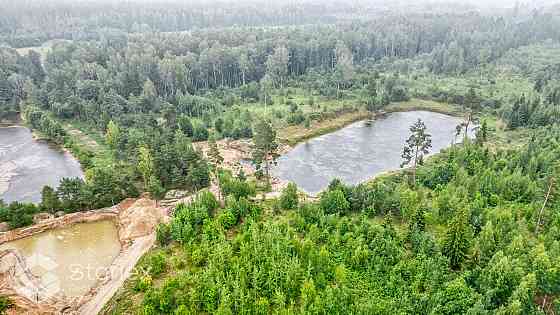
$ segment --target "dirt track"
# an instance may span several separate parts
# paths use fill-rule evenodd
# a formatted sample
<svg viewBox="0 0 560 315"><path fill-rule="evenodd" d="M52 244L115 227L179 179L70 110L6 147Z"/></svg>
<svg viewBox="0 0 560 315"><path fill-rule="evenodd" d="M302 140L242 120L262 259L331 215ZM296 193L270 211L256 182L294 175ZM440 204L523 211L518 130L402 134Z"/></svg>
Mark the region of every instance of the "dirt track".
<svg viewBox="0 0 560 315"><path fill-rule="evenodd" d="M140 257L152 247L155 241L155 235L153 232L152 234L142 237L136 239L131 246L124 250L122 254L118 256L109 269L109 273L112 275L111 280L97 288L97 291L93 298L79 308L78 313L85 315L98 314L104 306L112 297L116 292L132 274L135 266Z"/></svg>

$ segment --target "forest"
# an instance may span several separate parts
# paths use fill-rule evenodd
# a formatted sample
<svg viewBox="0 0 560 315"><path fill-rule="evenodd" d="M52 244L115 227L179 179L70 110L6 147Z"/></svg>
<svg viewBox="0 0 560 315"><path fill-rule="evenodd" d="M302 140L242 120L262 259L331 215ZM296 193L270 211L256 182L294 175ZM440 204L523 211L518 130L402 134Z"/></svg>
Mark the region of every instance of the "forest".
<svg viewBox="0 0 560 315"><path fill-rule="evenodd" d="M560 26L560 6L527 3L489 11L467 3L412 3L402 6L376 1L307 1L261 5L257 1L168 3L94 2L77 5L62 1L5 3L0 22L0 119L17 113L34 132L67 149L81 162L86 178L65 178L58 187L43 187L41 204L0 202L0 220L14 229L32 224L34 213L63 211L68 213L106 207L146 192L159 201L170 190L179 189L199 194L193 201L174 207L170 222L157 227L157 246L140 260L133 275L102 310L106 314L560 314ZM268 164L275 162L279 145L291 145L381 112L426 108L464 118L456 133L474 126L477 135L428 158L417 156L430 146L422 121L410 127L411 136L403 147L403 168L352 187L336 179L316 198L309 198L291 182L276 199L260 198L271 190ZM225 169L215 141L251 139L256 176ZM95 147L75 136L77 130L97 142ZM220 189L216 195L205 189L214 184ZM203 154L198 145L208 145L211 153Z"/></svg>

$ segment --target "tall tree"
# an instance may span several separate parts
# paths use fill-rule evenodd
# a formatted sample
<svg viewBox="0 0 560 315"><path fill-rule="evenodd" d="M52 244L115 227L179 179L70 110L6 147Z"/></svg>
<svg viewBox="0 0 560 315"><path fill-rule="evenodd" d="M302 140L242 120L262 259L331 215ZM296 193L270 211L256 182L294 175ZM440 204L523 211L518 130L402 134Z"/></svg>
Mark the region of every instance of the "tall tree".
<svg viewBox="0 0 560 315"><path fill-rule="evenodd" d="M259 170L264 166L265 175L268 183L270 183L270 164L275 162L278 155L277 151L278 149L278 145L276 137L276 132L268 121L261 119L256 125L254 129L253 141L254 143L252 155L253 161Z"/></svg>
<svg viewBox="0 0 560 315"><path fill-rule="evenodd" d="M58 196L53 188L49 186L44 186L42 190L41 196L42 196L41 204L41 208L46 211L53 213L59 209L60 209L60 201L58 197Z"/></svg>
<svg viewBox="0 0 560 315"><path fill-rule="evenodd" d="M351 80L354 74L353 59L352 53L348 47L341 41L339 41L336 46L335 51L336 59L335 74L337 86L337 99L341 88L345 88L348 81Z"/></svg>
<svg viewBox="0 0 560 315"><path fill-rule="evenodd" d="M148 189L151 179L154 178L155 170L154 160L150 151L147 147L143 146L139 148L138 169L142 175L144 183L144 187Z"/></svg>
<svg viewBox="0 0 560 315"><path fill-rule="evenodd" d="M459 136L462 132L463 136L463 140L464 142L468 138L469 128L470 127L478 122L478 118L477 118L473 115L472 111L468 111L465 115L464 119L460 124L456 126L456 136Z"/></svg>
<svg viewBox="0 0 560 315"><path fill-rule="evenodd" d="M115 151L117 150L121 135L121 132L119 126L112 120L108 123L107 127L106 134L105 138L107 143L111 150Z"/></svg>
<svg viewBox="0 0 560 315"><path fill-rule="evenodd" d="M288 74L289 50L283 45L279 45L281 46L276 47L273 54L269 56L266 62L266 66L267 72L279 86L282 89L284 86L284 82Z"/></svg>
<svg viewBox="0 0 560 315"><path fill-rule="evenodd" d="M431 140L431 135L426 132L427 128L423 121L421 119L417 119L419 120L410 127L411 135L406 141L403 151L402 155L403 161L401 167L410 164L412 161L413 175L413 181L415 187L416 185L416 172L419 161L423 160L424 155L429 153L429 149L432 147Z"/></svg>
<svg viewBox="0 0 560 315"><path fill-rule="evenodd" d="M209 160L217 166L221 164L223 161L223 157L222 157L218 148L216 140L214 135L209 136L208 144L209 148L208 149L208 156Z"/></svg>
<svg viewBox="0 0 560 315"><path fill-rule="evenodd" d="M455 269L459 269L464 260L466 259L470 248L470 242L472 237L470 227L468 223L467 214L465 210L461 210L451 223L445 237L442 250L444 255L448 257L450 261L450 266Z"/></svg>

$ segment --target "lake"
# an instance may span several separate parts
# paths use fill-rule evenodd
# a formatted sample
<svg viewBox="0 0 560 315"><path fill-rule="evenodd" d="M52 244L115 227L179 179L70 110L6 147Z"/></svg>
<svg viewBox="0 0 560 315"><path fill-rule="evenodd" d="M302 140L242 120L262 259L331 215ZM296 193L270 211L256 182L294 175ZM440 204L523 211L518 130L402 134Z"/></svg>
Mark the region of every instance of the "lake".
<svg viewBox="0 0 560 315"><path fill-rule="evenodd" d="M84 294L104 275L103 271L110 265L120 252L121 246L119 241L117 228L112 219L87 223L80 223L57 229L51 230L0 245L0 251L6 249L15 249L26 258L27 264L33 274L41 279L41 283L50 290L52 294L60 292L68 296L79 296Z"/></svg>
<svg viewBox="0 0 560 315"><path fill-rule="evenodd" d="M26 127L17 127L6 127L0 128L0 199L7 203L15 201L32 202L37 203L41 201L41 189L46 185L56 188L63 177L84 177L79 162L69 153L44 141L38 141L33 139L31 131Z"/></svg>
<svg viewBox="0 0 560 315"><path fill-rule="evenodd" d="M277 160L278 164L272 169L272 174L283 180L296 183L298 187L311 195L315 195L327 187L333 179L338 178L344 182L353 185L363 182L380 173L399 169L402 161L401 155L405 141L410 135L410 126L420 118L426 124L428 131L432 136L432 147L430 154L436 153L452 144L455 138L455 128L463 119L443 114L425 111L409 111L392 113L368 123L364 121L357 122L337 131L314 138L297 146ZM468 135L472 136L473 130Z"/></svg>

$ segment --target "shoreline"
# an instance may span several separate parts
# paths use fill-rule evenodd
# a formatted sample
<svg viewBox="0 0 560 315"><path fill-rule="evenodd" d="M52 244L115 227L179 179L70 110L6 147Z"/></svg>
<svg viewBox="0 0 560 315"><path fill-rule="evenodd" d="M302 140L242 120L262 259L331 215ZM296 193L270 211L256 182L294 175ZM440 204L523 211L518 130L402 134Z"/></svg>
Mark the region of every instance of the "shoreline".
<svg viewBox="0 0 560 315"><path fill-rule="evenodd" d="M416 111L425 111L447 115L460 118L462 113L458 107L444 103L414 99L410 101L390 104L384 111L380 111L373 113L366 112L365 119L362 112L358 112L362 115L353 116L349 119L342 118L342 123L323 128L319 128L317 132L313 132L304 137L300 137L283 139L279 139L280 146L279 151L279 155L285 154L292 150L297 146L310 140L342 129L360 121L364 121L369 119L374 122L378 118L392 113ZM251 140L223 140L217 141L220 152L225 159L221 166L234 172L241 168L248 175L252 175L255 171L254 167L240 162L250 156L250 152ZM263 192L255 197L257 198L262 197L266 199L278 197L284 187L288 185L289 181L283 180L271 174L271 179L272 189L267 192ZM382 176L388 175L406 170L406 167L393 170L387 170L371 176L357 184L366 184ZM317 199L324 190L324 189L315 194L310 193L298 187L299 192L309 199ZM206 155L208 146L206 142L199 142L197 146ZM428 158L438 155L440 152L429 154ZM347 113L348 115L356 114L356 112ZM359 119L355 118L363 117Z"/></svg>
<svg viewBox="0 0 560 315"><path fill-rule="evenodd" d="M461 117L463 111L458 107L452 104L414 98L408 101L391 103L380 111L371 112L360 110L343 113L340 117L333 119L328 119L314 124L309 128L305 128L301 126L291 126L285 129L292 128L294 133L303 132L303 134L294 136L286 135L278 135L279 141L283 144L293 147L308 140L339 130L353 123L369 119L373 121L380 116L397 112L422 111L428 111L447 115L455 117ZM328 124L334 122L333 126Z"/></svg>
<svg viewBox="0 0 560 315"><path fill-rule="evenodd" d="M76 174L74 177L84 179L86 170L84 166L76 156L67 147L62 144L56 143L52 141L47 137L43 136L40 132L25 125L23 121L18 124L15 123L10 125L0 125L0 129L23 129L25 133L29 132L31 139L30 141L35 143L32 145L48 146L48 150L52 150L55 153L64 155L64 159L71 159L71 164L77 163L76 167L79 166L80 174ZM16 167L8 170L5 174L0 175L0 196L7 192L11 184L10 178L18 173L10 173L10 171L15 171ZM31 203L38 205L40 202L27 201L23 200L12 200L23 203ZM7 161L6 164L12 163L11 161ZM58 182L55 188L58 187Z"/></svg>

